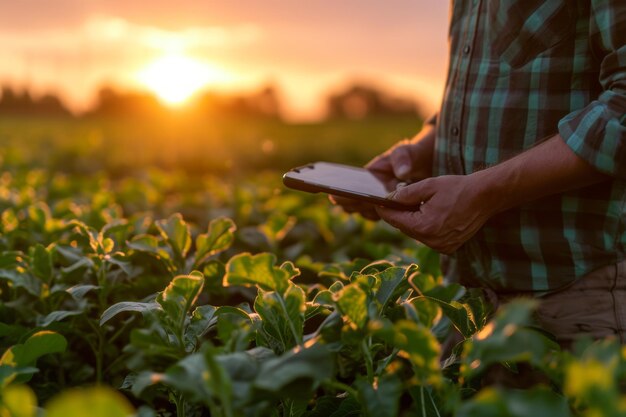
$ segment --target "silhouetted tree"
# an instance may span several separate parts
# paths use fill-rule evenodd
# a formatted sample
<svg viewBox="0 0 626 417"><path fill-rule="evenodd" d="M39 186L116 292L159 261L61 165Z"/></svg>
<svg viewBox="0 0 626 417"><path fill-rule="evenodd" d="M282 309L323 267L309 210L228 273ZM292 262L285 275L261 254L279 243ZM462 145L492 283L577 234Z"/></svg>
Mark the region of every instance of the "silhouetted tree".
<svg viewBox="0 0 626 417"><path fill-rule="evenodd" d="M279 97L276 89L271 86L267 86L256 92L245 95L219 95L213 92L207 92L201 95L195 102L196 110L203 115L240 117L248 117L274 119L281 119L281 106Z"/></svg>
<svg viewBox="0 0 626 417"><path fill-rule="evenodd" d="M392 97L388 94L374 87L358 84L356 84L339 93L329 96L327 100L327 116L331 119L342 119L359 120L373 116L410 116L417 115L417 106L414 101L406 98L396 97Z"/></svg>
<svg viewBox="0 0 626 417"><path fill-rule="evenodd" d="M99 90L96 104L93 109L86 114L86 116L121 117L153 117L161 115L167 111L154 95L148 93L134 92L121 92L117 91L111 87L104 87Z"/></svg>
<svg viewBox="0 0 626 417"><path fill-rule="evenodd" d="M1 91L2 95L0 98L0 115L19 116L34 116L57 117L69 117L71 114L58 97L50 93L34 100L28 90L17 91L9 86L3 86Z"/></svg>

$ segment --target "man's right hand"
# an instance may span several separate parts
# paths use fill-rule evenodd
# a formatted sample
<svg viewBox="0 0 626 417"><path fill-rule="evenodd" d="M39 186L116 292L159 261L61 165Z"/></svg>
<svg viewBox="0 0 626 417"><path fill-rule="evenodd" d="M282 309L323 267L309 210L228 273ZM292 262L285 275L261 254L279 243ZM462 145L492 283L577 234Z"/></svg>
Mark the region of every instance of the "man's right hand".
<svg viewBox="0 0 626 417"><path fill-rule="evenodd" d="M399 182L412 183L432 176L432 171L435 136L436 129L431 125L427 125L411 140L406 139L398 143L391 148L368 163L365 167L382 177L389 178L389 188L394 189ZM369 220L376 220L380 218L372 204L367 203L352 199L336 196L329 196L332 202L339 205L348 213L358 213Z"/></svg>

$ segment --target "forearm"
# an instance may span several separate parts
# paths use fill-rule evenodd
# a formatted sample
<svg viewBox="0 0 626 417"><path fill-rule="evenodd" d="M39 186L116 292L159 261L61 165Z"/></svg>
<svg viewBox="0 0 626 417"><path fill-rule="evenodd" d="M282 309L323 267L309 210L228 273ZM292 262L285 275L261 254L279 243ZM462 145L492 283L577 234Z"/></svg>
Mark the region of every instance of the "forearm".
<svg viewBox="0 0 626 417"><path fill-rule="evenodd" d="M512 208L543 197L594 184L610 178L609 176L599 172L570 149L560 136L556 135L544 142L522 153L511 159L489 168L469 175L472 185L482 197L484 204L489 205L493 214Z"/></svg>

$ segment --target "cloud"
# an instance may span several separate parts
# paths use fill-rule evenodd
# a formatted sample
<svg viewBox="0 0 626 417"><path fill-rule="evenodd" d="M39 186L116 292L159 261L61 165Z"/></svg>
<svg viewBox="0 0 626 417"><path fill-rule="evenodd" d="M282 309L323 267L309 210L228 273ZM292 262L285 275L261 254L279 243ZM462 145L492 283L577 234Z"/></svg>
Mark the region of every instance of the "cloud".
<svg viewBox="0 0 626 417"><path fill-rule="evenodd" d="M159 51L182 51L195 48L232 48L255 43L262 37L262 31L258 27L249 24L230 27L188 27L181 30L168 30L153 26L136 24L120 17L99 15L88 19L80 25L74 28L48 27L26 31L4 28L0 29L0 44L4 45L3 50L22 54L40 51L76 51L88 47L94 50L106 49L110 45L118 46L122 44L127 48L143 49L144 48Z"/></svg>

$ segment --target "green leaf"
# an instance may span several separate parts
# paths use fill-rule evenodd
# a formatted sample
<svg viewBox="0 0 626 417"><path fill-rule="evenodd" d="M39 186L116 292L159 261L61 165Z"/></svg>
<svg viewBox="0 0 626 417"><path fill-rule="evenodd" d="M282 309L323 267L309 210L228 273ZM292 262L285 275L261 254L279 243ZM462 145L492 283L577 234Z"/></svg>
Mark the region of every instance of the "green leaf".
<svg viewBox="0 0 626 417"><path fill-rule="evenodd" d="M435 302L442 310L444 315L449 318L454 326L465 338L469 338L476 333L478 329L474 319L473 313L471 309L467 304L463 304L456 301L452 301L449 303L433 297L423 297L427 300Z"/></svg>
<svg viewBox="0 0 626 417"><path fill-rule="evenodd" d="M5 364L20 367L34 365L39 357L47 354L58 353L65 351L67 344L66 338L55 332L43 330L32 335L22 344L14 345L6 351L0 360L0 366Z"/></svg>
<svg viewBox="0 0 626 417"><path fill-rule="evenodd" d="M276 358L270 359L262 363L258 375L253 382L253 388L265 394L276 396L294 398L310 398L309 396L320 384L333 376L334 372L334 357L328 347L320 344L315 344L307 348L296 348Z"/></svg>
<svg viewBox="0 0 626 417"><path fill-rule="evenodd" d="M87 293L93 290L99 289L99 286L88 284L83 285L76 285L66 289L65 291L71 295L76 301L82 301Z"/></svg>
<svg viewBox="0 0 626 417"><path fill-rule="evenodd" d="M186 357L167 369L165 373L144 372L138 376L132 385L132 391L137 396L150 385L161 383L185 395L186 399L196 403L201 403L210 406L213 400L218 399L225 411L224 415L231 415L232 395L232 384L228 374L217 360L216 349L209 347L205 347L203 352L192 354Z"/></svg>
<svg viewBox="0 0 626 417"><path fill-rule="evenodd" d="M243 309L231 306L220 306L215 313L217 320L217 330L218 338L224 345L224 351L239 351L247 348L251 339L253 330L253 321L250 315Z"/></svg>
<svg viewBox="0 0 626 417"><path fill-rule="evenodd" d="M441 373L439 360L441 348L437 340L430 330L422 325L408 320L401 320L393 324L387 320L379 320L371 323L370 327L373 333L380 337L390 345L401 350L401 356L405 357L411 362L416 377L421 384L436 384L440 382L442 377Z"/></svg>
<svg viewBox="0 0 626 417"><path fill-rule="evenodd" d="M173 388L185 394L192 402L204 402L213 395L208 384L210 376L209 377L206 361L203 354L199 353L190 355L181 360L167 370L162 376L162 382ZM220 371L220 377L224 372Z"/></svg>
<svg viewBox="0 0 626 417"><path fill-rule="evenodd" d="M16 216L14 210L11 208L7 208L2 212L1 219L2 228L4 233L8 233L12 232L19 227L19 221Z"/></svg>
<svg viewBox="0 0 626 417"><path fill-rule="evenodd" d="M46 222L51 216L50 210L47 204L43 202L40 202L36 204L29 206L27 210L29 219L36 225L39 230L45 230Z"/></svg>
<svg viewBox="0 0 626 417"><path fill-rule="evenodd" d="M163 292L159 293L156 299L157 303L161 306L169 318L175 323L183 323L186 316L196 301L204 285L204 279L202 275L189 274L191 275L181 275L174 278Z"/></svg>
<svg viewBox="0 0 626 417"><path fill-rule="evenodd" d="M431 275L420 272L422 271L417 271L410 275L408 279L411 285L416 291L419 295L426 294L437 286L437 282L435 278Z"/></svg>
<svg viewBox="0 0 626 417"><path fill-rule="evenodd" d="M31 267L34 275L42 280L47 283L50 283L52 279L53 268L52 263L52 256L49 250L40 244L36 244L32 250L32 260Z"/></svg>
<svg viewBox="0 0 626 417"><path fill-rule="evenodd" d="M101 233L104 239L109 238L115 243L119 244L125 241L132 232L137 233L137 231L134 231L133 225L126 219L116 219L106 224L101 230Z"/></svg>
<svg viewBox="0 0 626 417"><path fill-rule="evenodd" d="M83 311L58 310L53 312L38 320L38 325L42 327L46 327L51 324L55 322L61 321L68 317L79 315L83 313Z"/></svg>
<svg viewBox="0 0 626 417"><path fill-rule="evenodd" d="M173 250L177 257L184 259L191 245L191 238L189 228L183 219L181 213L175 213L166 220L161 220L154 222L163 237Z"/></svg>
<svg viewBox="0 0 626 417"><path fill-rule="evenodd" d="M224 277L224 286L234 285L255 286L267 291L277 291L281 293L288 288L290 280L296 276L301 272L289 262L284 264L280 267L275 267L276 257L273 253L261 253L256 255L252 255L248 253L242 253L231 258L226 265L226 274Z"/></svg>
<svg viewBox="0 0 626 417"><path fill-rule="evenodd" d="M37 399L33 391L26 385L10 385L2 390L2 397L0 403L0 415L9 417L35 417L37 413Z"/></svg>
<svg viewBox="0 0 626 417"><path fill-rule="evenodd" d="M65 351L67 346L67 340L61 335L51 331L39 331L28 338L24 344L18 344L13 346L6 350L0 359L0 366L5 374L8 370L3 365L15 368L13 374L6 374L1 379L5 385L13 380L16 383L23 383L28 381L37 370L34 366L39 358L47 354L58 353Z"/></svg>
<svg viewBox="0 0 626 417"><path fill-rule="evenodd" d="M442 275L440 267L440 259L438 251L433 250L425 245L420 245L416 252L416 257L422 273L436 277L440 277Z"/></svg>
<svg viewBox="0 0 626 417"><path fill-rule="evenodd" d="M362 415L361 405L359 401L352 396L349 396L342 401L338 409L331 414L324 415L324 417L361 417Z"/></svg>
<svg viewBox="0 0 626 417"><path fill-rule="evenodd" d="M190 322L185 331L185 335L186 343L195 346L199 338L202 337L217 320L217 317L215 317L216 307L208 305L196 307L192 315Z"/></svg>
<svg viewBox="0 0 626 417"><path fill-rule="evenodd" d="M545 387L538 386L527 390L507 390L488 388L481 391L475 397L461 405L457 417L516 417L539 416L562 417L571 417L571 413L566 399Z"/></svg>
<svg viewBox="0 0 626 417"><path fill-rule="evenodd" d="M312 302L313 305L332 306L334 305L333 293L332 293L328 290L322 290L317 293L314 298Z"/></svg>
<svg viewBox="0 0 626 417"><path fill-rule="evenodd" d="M437 303L424 297L416 297L401 304L407 313L408 318L429 328L431 328L438 322L442 315L441 309Z"/></svg>
<svg viewBox="0 0 626 417"><path fill-rule="evenodd" d="M367 321L367 295L363 289L362 290L358 284L353 283L346 286L339 292L335 295L335 299L340 310L346 316L359 328L363 328Z"/></svg>
<svg viewBox="0 0 626 417"><path fill-rule="evenodd" d="M413 415L424 417L447 415L445 412L440 412L433 398L433 387L430 387L422 385L414 385L408 389L409 393L413 400L412 408L413 412ZM444 405L447 410L456 409L456 404L458 401L454 393L449 391L447 393L444 389L443 396L448 404ZM459 390L458 386L454 386L454 388L451 387L447 389Z"/></svg>
<svg viewBox="0 0 626 417"><path fill-rule="evenodd" d="M196 243L195 266L197 267L203 263L210 257L229 248L234 240L234 233L236 230L236 225L230 218L219 218L211 221L208 227L208 233L197 236Z"/></svg>
<svg viewBox="0 0 626 417"><path fill-rule="evenodd" d="M27 292L36 297L40 297L42 292L42 282L38 279L30 274L25 272L20 272L24 270L18 266L16 269L8 270L4 269L0 269L0 279L5 279L12 282L12 285L16 288L24 288Z"/></svg>
<svg viewBox="0 0 626 417"><path fill-rule="evenodd" d="M253 398L252 393L252 383L258 374L261 363L275 357L274 353L269 349L259 347L243 352L235 352L227 354L221 354L216 356L216 360L228 375L232 385L233 401L234 408L239 408L257 402L266 401L266 398Z"/></svg>
<svg viewBox="0 0 626 417"><path fill-rule="evenodd" d="M371 417L394 417L398 416L399 408L399 400L403 390L403 385L401 380L395 375L387 375L377 379L373 387L366 379L360 378L355 383L359 393L359 398L365 412L365 415Z"/></svg>
<svg viewBox="0 0 626 417"><path fill-rule="evenodd" d="M15 382L13 385L24 383L29 381L32 376L40 370L35 367L30 366L22 367L15 367L15 365L4 364L0 364L0 392L12 383ZM9 357L12 359L12 352L9 350L7 350Z"/></svg>
<svg viewBox="0 0 626 417"><path fill-rule="evenodd" d="M542 366L544 358L548 353L559 349L558 344L547 337L541 332L530 327L532 314L538 303L535 299L518 299L507 304L499 310L495 318L473 337L464 344L462 374L470 378L480 373L491 364L499 362L515 362L526 361L537 366Z"/></svg>
<svg viewBox="0 0 626 417"><path fill-rule="evenodd" d="M389 302L394 294L397 294L398 289L408 288L408 282L405 278L406 269L398 267L391 267L373 275L380 280L380 285L376 293L376 298L383 307ZM400 285L404 283L406 285Z"/></svg>
<svg viewBox="0 0 626 417"><path fill-rule="evenodd" d="M263 329L281 344L281 351L285 351L302 342L304 315L306 309L305 300L305 292L299 287L292 284L285 292L284 297L275 291L268 292L260 291L255 301L254 308L262 319L263 325Z"/></svg>
<svg viewBox="0 0 626 417"><path fill-rule="evenodd" d="M46 417L131 417L134 413L133 407L127 399L121 394L113 389L101 386L78 389L71 389L62 393L55 397L47 404Z"/></svg>
<svg viewBox="0 0 626 417"><path fill-rule="evenodd" d="M155 237L151 235L137 235L131 239L131 241L127 242L127 246L132 249L142 252L154 253L160 255L165 254L169 257L163 249L159 247L159 240Z"/></svg>
<svg viewBox="0 0 626 417"><path fill-rule="evenodd" d="M281 241L293 227L297 221L295 217L286 215L282 213L273 213L263 225L259 226L259 230L264 234L270 243L274 245Z"/></svg>
<svg viewBox="0 0 626 417"><path fill-rule="evenodd" d="M121 302L115 304L104 311L100 318L100 324L101 326L114 317L118 314L125 311L132 311L144 313L159 310L160 306L155 302L151 302L147 303L143 302Z"/></svg>

